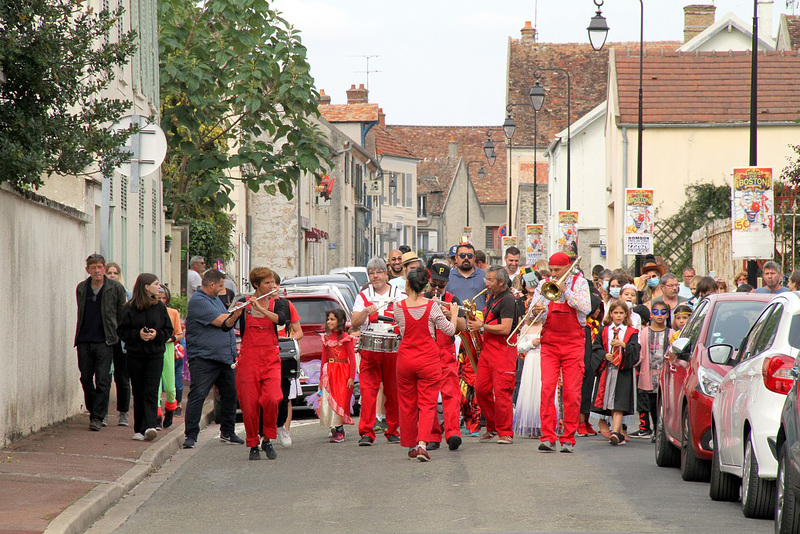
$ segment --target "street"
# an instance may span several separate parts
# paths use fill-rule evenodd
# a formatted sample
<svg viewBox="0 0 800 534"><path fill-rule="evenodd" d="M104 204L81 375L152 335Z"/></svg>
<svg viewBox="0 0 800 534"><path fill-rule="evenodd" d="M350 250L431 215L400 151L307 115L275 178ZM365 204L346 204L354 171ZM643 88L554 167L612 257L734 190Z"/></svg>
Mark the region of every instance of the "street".
<svg viewBox="0 0 800 534"><path fill-rule="evenodd" d="M295 444L289 450L277 446L278 460L248 461L248 448L220 443L216 424L201 432L196 450L182 450L95 524L90 533L112 532L129 533L165 531L196 532L308 532L312 531L341 532L545 531L654 532L666 531L725 532L771 532L773 521L747 519L741 514L740 503L714 503L708 496L708 484L683 482L677 469L658 468L653 461L653 447L648 440L634 440L625 446L613 447L600 437L579 439L575 454L537 453L538 440L517 439L512 446L478 443L476 438L465 438L462 447L453 453L446 448L431 452L432 461L426 464L407 459L405 448L387 443L380 434L372 447L357 447L353 428L344 444L330 444L316 420L306 419L291 428ZM241 423L236 430L244 436Z"/></svg>

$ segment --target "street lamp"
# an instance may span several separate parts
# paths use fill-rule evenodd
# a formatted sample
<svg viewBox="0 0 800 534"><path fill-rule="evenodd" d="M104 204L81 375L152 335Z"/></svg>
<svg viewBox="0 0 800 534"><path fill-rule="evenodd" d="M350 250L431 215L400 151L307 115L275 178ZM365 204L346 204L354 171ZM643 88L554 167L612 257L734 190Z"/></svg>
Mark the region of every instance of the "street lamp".
<svg viewBox="0 0 800 534"><path fill-rule="evenodd" d="M534 214L533 223L537 224L537 202L538 204L537 195L538 169L537 161L538 143L538 112L543 106L546 97L546 93L537 79L529 94L531 104L534 110L534 192Z"/></svg>
<svg viewBox="0 0 800 534"><path fill-rule="evenodd" d="M567 104L567 170L566 193L566 210L570 210L571 180L571 87L570 74L568 70L561 68L537 68L534 72L534 77L538 80L540 71L552 71L564 73L567 78L568 97ZM538 89L535 95L534 94L535 84L531 91L532 104L535 96L538 101L539 95ZM541 101L543 106L544 100L544 92L542 88Z"/></svg>
<svg viewBox="0 0 800 534"><path fill-rule="evenodd" d="M508 230L507 235L509 236L513 235L512 206L513 193L512 184L512 155L511 151L512 147L512 139L516 126L510 114L511 105L507 106L508 115L505 121L504 120L503 130L507 140L508 155L507 159L508 177Z"/></svg>
<svg viewBox="0 0 800 534"><path fill-rule="evenodd" d="M600 9L604 2L603 0L593 0L598 9L595 16L593 16L587 29L591 46L592 46L595 51L599 51L604 47L609 30L606 20L603 16Z"/></svg>
<svg viewBox="0 0 800 534"><path fill-rule="evenodd" d="M469 217L469 201L470 175L470 165L474 163L481 164L481 168L478 172L478 176L481 180L486 177L486 172L483 166L483 162L479 160L472 160L467 163L467 177L466 204L466 226L469 227L470 226Z"/></svg>
<svg viewBox="0 0 800 534"><path fill-rule="evenodd" d="M394 173L390 174L390 178L388 186L390 197L390 205L395 205L393 204L394 200L394 196L397 188L396 178Z"/></svg>
<svg viewBox="0 0 800 534"><path fill-rule="evenodd" d="M514 134L516 126L515 122L509 112L504 122L503 127L504 133L507 139L511 139Z"/></svg>
<svg viewBox="0 0 800 534"><path fill-rule="evenodd" d="M540 111L543 106L546 96L546 94L538 79L537 79L534 85L530 90L529 95L530 101L532 106L536 112Z"/></svg>

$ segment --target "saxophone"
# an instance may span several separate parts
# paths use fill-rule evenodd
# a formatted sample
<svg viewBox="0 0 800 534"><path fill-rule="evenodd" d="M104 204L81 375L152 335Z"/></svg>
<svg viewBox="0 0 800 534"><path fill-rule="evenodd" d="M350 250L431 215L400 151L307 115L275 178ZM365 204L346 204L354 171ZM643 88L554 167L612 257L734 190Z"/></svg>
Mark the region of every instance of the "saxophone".
<svg viewBox="0 0 800 534"><path fill-rule="evenodd" d="M474 371L477 371L477 361L480 355L482 348L482 343L480 333L469 329L465 332L459 333L466 352ZM466 299L462 304L461 308L464 310L467 322L476 318L482 319L482 311L477 310L475 302L482 295L489 290L486 288L470 299Z"/></svg>

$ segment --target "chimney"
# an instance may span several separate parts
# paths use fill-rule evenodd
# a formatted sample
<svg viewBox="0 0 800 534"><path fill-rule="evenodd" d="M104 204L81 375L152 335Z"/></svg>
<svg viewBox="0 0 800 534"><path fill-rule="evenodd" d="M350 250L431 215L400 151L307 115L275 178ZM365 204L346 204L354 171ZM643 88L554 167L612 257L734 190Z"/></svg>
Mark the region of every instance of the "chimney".
<svg viewBox="0 0 800 534"><path fill-rule="evenodd" d="M320 89L319 94L320 92L320 99L319 101L320 105L330 105L331 103L331 98L328 94L327 96L324 89Z"/></svg>
<svg viewBox="0 0 800 534"><path fill-rule="evenodd" d="M448 157L451 158L457 158L457 147L456 142L453 136L451 136L448 146Z"/></svg>
<svg viewBox="0 0 800 534"><path fill-rule="evenodd" d="M368 90L364 88L364 84L360 84L357 89L355 85L351 85L350 89L346 91L347 97L347 104L359 104L368 103Z"/></svg>
<svg viewBox="0 0 800 534"><path fill-rule="evenodd" d="M773 0L757 0L757 5L758 27L759 38L769 41L772 39L772 26Z"/></svg>
<svg viewBox="0 0 800 534"><path fill-rule="evenodd" d="M386 124L385 117L386 117L384 112L382 108L379 108L378 111L379 125L384 128L385 128Z"/></svg>
<svg viewBox="0 0 800 534"><path fill-rule="evenodd" d="M713 5L689 5L684 7L684 43L689 41L713 24L715 20L715 13L716 7Z"/></svg>
<svg viewBox="0 0 800 534"><path fill-rule="evenodd" d="M521 33L521 41L527 41L536 42L536 38L537 30L533 28L530 21L525 21L524 26L520 31Z"/></svg>

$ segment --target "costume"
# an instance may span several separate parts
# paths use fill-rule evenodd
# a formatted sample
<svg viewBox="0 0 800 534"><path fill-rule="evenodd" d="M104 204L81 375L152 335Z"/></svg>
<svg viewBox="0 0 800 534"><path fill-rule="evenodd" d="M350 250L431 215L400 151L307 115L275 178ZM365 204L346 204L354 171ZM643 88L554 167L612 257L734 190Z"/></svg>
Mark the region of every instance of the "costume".
<svg viewBox="0 0 800 534"><path fill-rule="evenodd" d="M654 429L657 422L657 398L660 374L664 361L664 357L669 348L669 340L674 333L673 329L667 328L659 332L653 331L648 327L644 327L639 338L641 348L638 364L639 371L637 388L639 393L637 407L645 429L650 429L650 422L647 417L648 412L652 420Z"/></svg>
<svg viewBox="0 0 800 534"><path fill-rule="evenodd" d="M639 359L638 331L632 327L624 325L616 326L612 324L604 327L600 336L596 338L593 347L592 363L596 374L592 411L605 415L610 415L615 411L621 411L625 416L635 412L635 381L633 369ZM611 351L610 342L614 339L621 339L626 345L623 350L620 346ZM612 362L607 361L605 357L607 353L615 354Z"/></svg>
<svg viewBox="0 0 800 534"><path fill-rule="evenodd" d="M355 379L356 364L354 346L356 341L351 335L335 333L323 336L322 343L322 362L320 383L322 395L319 410L320 425L326 428L334 428L346 424L354 424L350 414L350 402L353 390L347 387L348 379Z"/></svg>
<svg viewBox="0 0 800 534"><path fill-rule="evenodd" d="M161 400L162 390L166 395L164 410L169 414L170 422L172 413L177 408L176 393L175 368L175 345L174 341L168 341L165 345L165 349L161 380L159 384L158 399L158 415L162 416ZM169 339L175 338L182 333L179 311L172 308L166 308L173 328ZM170 424L165 424L165 428L170 426Z"/></svg>
<svg viewBox="0 0 800 534"><path fill-rule="evenodd" d="M513 430L516 435L533 438L541 436L541 416L540 412L541 394L541 363L540 346L533 347L533 340L539 337L540 329L534 326L529 333L525 335L517 346L517 350L524 355L522 374L515 406L513 422Z"/></svg>

